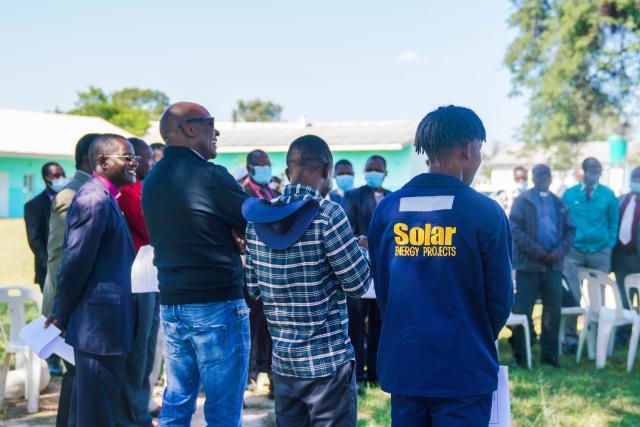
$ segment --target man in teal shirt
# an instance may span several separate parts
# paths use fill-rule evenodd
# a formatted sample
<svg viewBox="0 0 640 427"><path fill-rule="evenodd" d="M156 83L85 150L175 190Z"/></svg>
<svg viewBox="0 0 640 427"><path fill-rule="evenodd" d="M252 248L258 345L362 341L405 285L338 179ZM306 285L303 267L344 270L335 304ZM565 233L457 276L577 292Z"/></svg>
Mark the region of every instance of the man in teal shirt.
<svg viewBox="0 0 640 427"><path fill-rule="evenodd" d="M569 285L572 298L576 300L564 305L579 305L581 294L578 273L578 268L590 268L606 272L610 272L612 248L616 245L619 215L618 211L619 207L617 199L613 191L609 188L599 183L602 172L601 163L596 159L591 157L584 160L582 164L584 179L579 184L566 190L563 197L576 228L576 232L572 248L565 260L564 273ZM570 322L567 336L575 338L575 322ZM574 344L568 341L568 345Z"/></svg>

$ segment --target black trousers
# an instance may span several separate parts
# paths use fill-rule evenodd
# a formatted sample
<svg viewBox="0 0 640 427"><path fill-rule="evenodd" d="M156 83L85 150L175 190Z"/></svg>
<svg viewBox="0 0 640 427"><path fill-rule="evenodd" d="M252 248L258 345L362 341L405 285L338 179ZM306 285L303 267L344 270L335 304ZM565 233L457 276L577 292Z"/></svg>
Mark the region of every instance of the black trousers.
<svg viewBox="0 0 640 427"><path fill-rule="evenodd" d="M377 353L380 339L381 329L381 322L379 308L375 299L348 298L349 333L350 339L354 348L356 360L356 381L378 381L377 368Z"/></svg>
<svg viewBox="0 0 640 427"><path fill-rule="evenodd" d="M615 274L616 278L616 282L619 289L623 304L625 309L630 309L630 304L625 291L624 280L627 275L636 273L640 273L640 256L634 253L626 253L619 251L614 251L612 255L612 270Z"/></svg>
<svg viewBox="0 0 640 427"><path fill-rule="evenodd" d="M116 425L116 413L124 377L125 355L105 356L87 353L74 349L74 353L76 365L74 386L69 425L80 427L112 427Z"/></svg>
<svg viewBox="0 0 640 427"><path fill-rule="evenodd" d="M152 426L152 418L148 410L148 406L151 393L151 387L149 379L154 363L158 323L154 320L159 317L159 307L157 303L157 293L140 293L135 295L136 315L136 333L132 351L126 355L124 379L117 419L119 426Z"/></svg>
<svg viewBox="0 0 640 427"><path fill-rule="evenodd" d="M517 291L515 305L515 314L526 314L531 331L533 328L532 317L532 309L539 294L541 297L543 306L541 344L541 358L557 361L559 352L558 345L558 338L561 313L562 291L562 272L549 270L542 272L532 272L516 271L516 283ZM523 328L517 326L514 331L514 354L517 360L525 360L525 341Z"/></svg>
<svg viewBox="0 0 640 427"><path fill-rule="evenodd" d="M252 300L246 297L246 302L250 309L249 321L250 325L251 347L249 361L249 379L256 380L259 373L264 371L271 376L272 354L272 339L268 328L268 324L264 314L263 303L261 300Z"/></svg>
<svg viewBox="0 0 640 427"><path fill-rule="evenodd" d="M640 256L634 253L626 253L615 249L612 255L612 270L615 275L617 284L621 297L624 308L629 310L631 301L628 300L625 289L624 280L627 275L636 273L640 273ZM617 328L616 335L621 345L629 341L631 333L631 324ZM633 297L633 292L631 296Z"/></svg>
<svg viewBox="0 0 640 427"><path fill-rule="evenodd" d="M350 361L339 367L331 376L316 378L300 378L273 374L274 383L276 423L278 427L305 427L309 426L336 427L355 427L357 420L357 404L354 363Z"/></svg>
<svg viewBox="0 0 640 427"><path fill-rule="evenodd" d="M63 360L66 370L62 377L58 408L56 420L56 427L67 427L69 424L69 417L72 398L75 373L75 365Z"/></svg>

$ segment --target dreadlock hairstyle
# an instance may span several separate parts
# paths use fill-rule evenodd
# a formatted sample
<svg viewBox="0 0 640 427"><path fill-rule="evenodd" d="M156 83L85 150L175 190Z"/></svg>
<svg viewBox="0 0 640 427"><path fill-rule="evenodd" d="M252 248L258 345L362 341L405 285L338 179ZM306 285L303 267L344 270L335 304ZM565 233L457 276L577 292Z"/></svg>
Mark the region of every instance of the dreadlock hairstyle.
<svg viewBox="0 0 640 427"><path fill-rule="evenodd" d="M444 107L440 107L426 115L417 127L414 145L417 154L426 154L431 162L437 159L444 152L470 143L475 140L486 141L486 132L481 120L472 110L464 107L451 105Z"/></svg>

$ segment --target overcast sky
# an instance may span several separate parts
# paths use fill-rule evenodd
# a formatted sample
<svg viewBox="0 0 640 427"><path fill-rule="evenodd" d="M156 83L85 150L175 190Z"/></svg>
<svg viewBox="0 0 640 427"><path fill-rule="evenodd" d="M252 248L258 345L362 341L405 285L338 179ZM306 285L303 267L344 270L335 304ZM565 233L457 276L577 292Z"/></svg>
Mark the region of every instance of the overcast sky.
<svg viewBox="0 0 640 427"><path fill-rule="evenodd" d="M283 120L294 121L303 113L310 122L400 119L418 119L437 106L453 103L473 108L485 123L489 141L510 142L526 113L526 99L509 97L510 76L502 61L507 47L515 35L506 25L512 4L507 0L413 1L288 2L136 1L113 0L106 2L66 1L23 1L4 4L0 16L0 107L40 111L71 108L78 92L92 84L110 91L130 86L163 90L173 101L188 100L203 103L218 120L229 120L236 100L260 97L283 105Z"/></svg>

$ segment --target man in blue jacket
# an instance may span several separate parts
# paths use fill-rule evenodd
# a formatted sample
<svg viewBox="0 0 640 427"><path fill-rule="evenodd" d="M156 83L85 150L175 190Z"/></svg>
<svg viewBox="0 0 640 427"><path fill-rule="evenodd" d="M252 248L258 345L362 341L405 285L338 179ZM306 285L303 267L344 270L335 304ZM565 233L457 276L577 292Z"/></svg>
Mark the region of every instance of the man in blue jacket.
<svg viewBox="0 0 640 427"><path fill-rule="evenodd" d="M558 337L561 315L562 287L562 272L565 255L570 251L575 232L575 228L569 217L567 207L559 198L549 191L551 180L551 170L547 165L539 164L532 169L534 188L526 191L516 198L512 206L510 217L514 243L514 267L516 271L516 298L515 313L525 314L532 326L531 316L534 304L540 294L543 305L541 347L541 363L560 368L558 357ZM524 348L525 340L522 328L515 328L512 343L516 360L520 365L524 365Z"/></svg>
<svg viewBox="0 0 640 427"><path fill-rule="evenodd" d="M378 370L381 388L391 394L392 425L405 426L443 425L470 426L487 425L490 418L492 393L497 387L498 363L494 341L507 320L514 300L511 270L511 232L505 213L498 204L469 187L481 162L480 150L486 138L484 126L476 114L467 108L447 106L429 113L418 126L415 142L416 152L427 154L432 171L413 178L401 189L383 198L374 214L369 231L369 245L376 292L382 318L382 331L378 355Z"/></svg>

